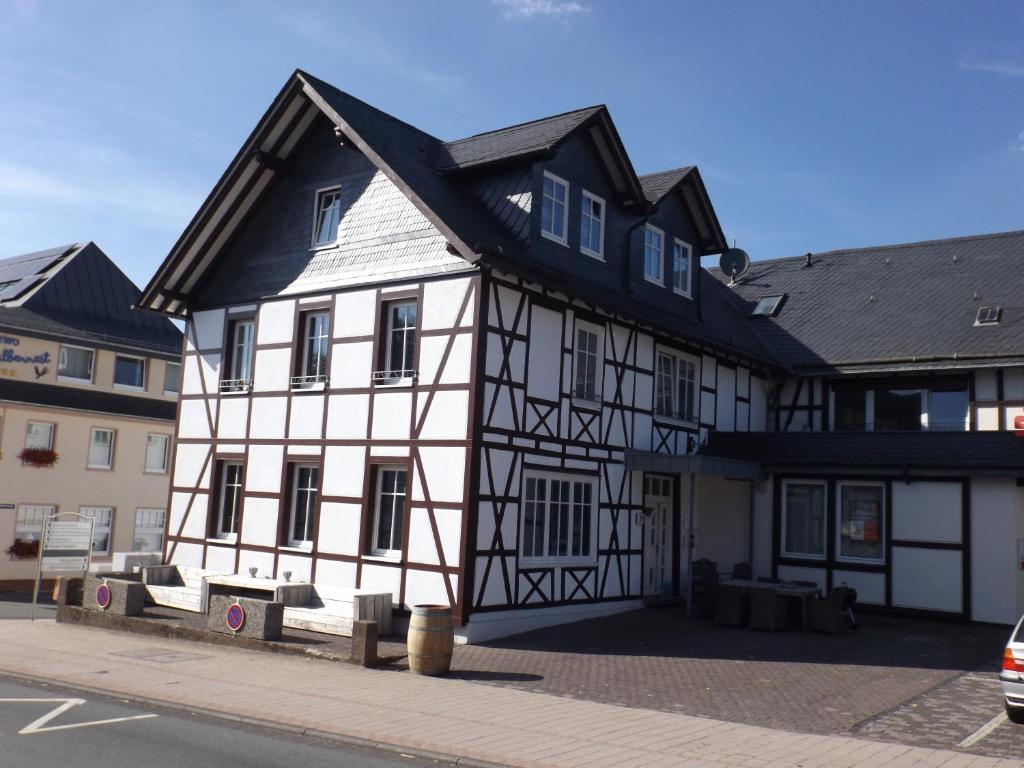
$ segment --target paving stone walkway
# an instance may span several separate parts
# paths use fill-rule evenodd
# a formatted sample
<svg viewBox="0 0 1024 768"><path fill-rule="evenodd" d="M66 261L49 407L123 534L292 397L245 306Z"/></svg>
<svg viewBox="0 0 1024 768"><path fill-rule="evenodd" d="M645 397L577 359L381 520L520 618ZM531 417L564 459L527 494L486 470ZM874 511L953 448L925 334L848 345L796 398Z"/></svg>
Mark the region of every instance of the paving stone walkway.
<svg viewBox="0 0 1024 768"><path fill-rule="evenodd" d="M848 737L804 734L646 709L638 709L477 684L465 680L421 678L405 672L374 671L342 664L56 624L13 620L0 624L0 672L42 677L62 683L289 726L511 766L540 767L720 766L734 768L841 766L1024 766L1023 762Z"/></svg>

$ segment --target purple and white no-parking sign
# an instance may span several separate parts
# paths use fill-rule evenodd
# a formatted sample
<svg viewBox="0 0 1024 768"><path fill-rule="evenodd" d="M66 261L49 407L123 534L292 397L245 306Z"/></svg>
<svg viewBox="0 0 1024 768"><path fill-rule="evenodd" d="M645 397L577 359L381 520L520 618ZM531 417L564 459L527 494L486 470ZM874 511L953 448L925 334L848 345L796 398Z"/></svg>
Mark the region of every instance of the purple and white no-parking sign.
<svg viewBox="0 0 1024 768"><path fill-rule="evenodd" d="M111 595L109 587L106 583L101 583L96 590L95 599L97 606L102 609L106 609L109 605L111 601Z"/></svg>

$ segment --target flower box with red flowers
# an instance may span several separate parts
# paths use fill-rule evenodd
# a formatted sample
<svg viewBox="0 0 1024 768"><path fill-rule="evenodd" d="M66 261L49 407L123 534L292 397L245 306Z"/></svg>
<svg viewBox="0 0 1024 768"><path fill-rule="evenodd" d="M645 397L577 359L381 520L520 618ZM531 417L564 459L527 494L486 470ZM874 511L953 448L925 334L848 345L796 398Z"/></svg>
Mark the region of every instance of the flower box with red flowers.
<svg viewBox="0 0 1024 768"><path fill-rule="evenodd" d="M42 448L26 448L19 454L18 458L25 464L37 467L46 467L54 465L58 460L58 455L54 450Z"/></svg>
<svg viewBox="0 0 1024 768"><path fill-rule="evenodd" d="M12 558L10 559L35 559L39 553L40 541L37 539L32 540L28 539L15 539L12 545L4 551Z"/></svg>

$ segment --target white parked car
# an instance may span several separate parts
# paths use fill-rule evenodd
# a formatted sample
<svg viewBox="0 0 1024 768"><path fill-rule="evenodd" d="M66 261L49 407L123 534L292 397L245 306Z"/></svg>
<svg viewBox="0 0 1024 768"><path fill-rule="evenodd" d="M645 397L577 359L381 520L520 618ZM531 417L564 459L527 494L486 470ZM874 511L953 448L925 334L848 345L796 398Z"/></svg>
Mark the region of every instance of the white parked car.
<svg viewBox="0 0 1024 768"><path fill-rule="evenodd" d="M1024 724L1024 628L1024 617L1023 616L1011 634L1004 652L1000 679L1004 696L1006 713L1009 720L1015 723Z"/></svg>

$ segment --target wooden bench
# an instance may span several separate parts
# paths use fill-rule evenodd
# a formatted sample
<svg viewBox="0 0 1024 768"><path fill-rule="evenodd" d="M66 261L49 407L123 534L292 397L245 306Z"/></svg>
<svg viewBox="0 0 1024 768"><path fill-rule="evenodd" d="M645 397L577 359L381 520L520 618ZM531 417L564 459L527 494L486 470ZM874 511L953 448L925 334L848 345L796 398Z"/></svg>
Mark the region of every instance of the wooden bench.
<svg viewBox="0 0 1024 768"><path fill-rule="evenodd" d="M392 628L392 594L338 586L313 584L309 601L305 606L286 605L284 612L284 626L293 628L346 636L351 636L353 622L357 620L368 620L377 622L379 635L391 634Z"/></svg>
<svg viewBox="0 0 1024 768"><path fill-rule="evenodd" d="M206 614L208 606L208 577L222 575L222 572L198 568L173 565L159 565L157 566L143 566L142 571L142 581L146 586L147 596L155 605L169 607Z"/></svg>

